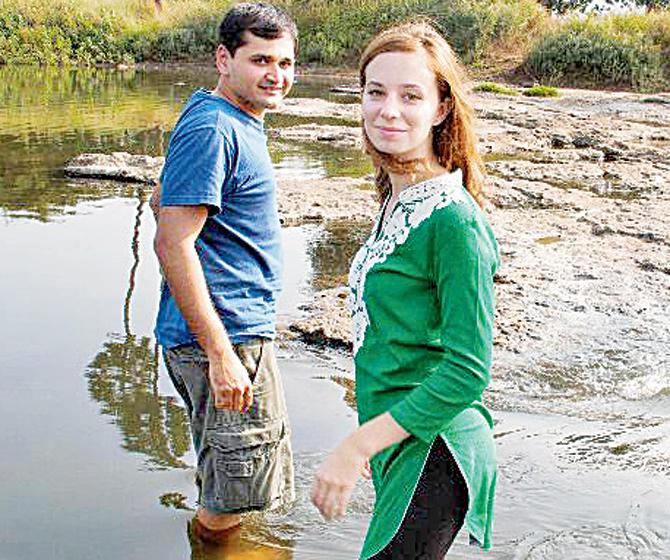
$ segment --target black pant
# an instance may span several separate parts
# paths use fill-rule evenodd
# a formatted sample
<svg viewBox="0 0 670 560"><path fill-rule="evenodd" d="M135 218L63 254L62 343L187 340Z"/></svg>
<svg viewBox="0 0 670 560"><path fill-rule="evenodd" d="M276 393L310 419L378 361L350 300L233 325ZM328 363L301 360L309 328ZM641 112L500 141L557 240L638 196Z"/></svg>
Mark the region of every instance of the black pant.
<svg viewBox="0 0 670 560"><path fill-rule="evenodd" d="M428 458L404 518L396 534L386 547L369 560L442 560L450 547L463 524L468 505L468 492L466 483L454 459L442 438L438 436L433 444Z"/></svg>

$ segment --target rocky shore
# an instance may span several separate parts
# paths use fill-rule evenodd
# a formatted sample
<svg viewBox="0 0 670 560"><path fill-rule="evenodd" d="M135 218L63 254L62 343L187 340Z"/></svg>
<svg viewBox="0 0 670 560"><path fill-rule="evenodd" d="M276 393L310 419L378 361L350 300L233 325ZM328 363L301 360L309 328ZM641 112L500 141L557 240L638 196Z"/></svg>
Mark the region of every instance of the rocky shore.
<svg viewBox="0 0 670 560"><path fill-rule="evenodd" d="M655 390L666 390L670 360L666 351L670 346L670 95L647 96L627 93L564 91L559 99L529 99L480 94L474 96L479 118L480 147L487 161L491 190L489 217L499 240L503 264L496 278L497 300L495 381L492 396L524 391L518 382L520 370L531 371L547 385L543 388L564 399L592 393L630 398L652 397ZM317 341L338 347L350 345L350 323L344 307L346 289L341 287L317 293L305 319L295 322L291 327L309 342ZM585 374L608 371L607 377Z"/></svg>
<svg viewBox="0 0 670 560"><path fill-rule="evenodd" d="M491 190L489 216L500 243L503 264L496 278L498 305L496 328L496 376L498 387L516 384L519 370L532 368L547 383L547 387L564 396L592 390L593 377L582 374L585 369L596 368L615 372L597 388L605 394L647 390L623 382L615 373L623 368L645 375L668 375L670 336L670 96L564 90L558 99L542 99L474 94L481 150L487 162ZM333 177L320 179L279 176L279 213L286 225L354 219L368 228L377 208L369 178ZM360 131L347 123L358 118L359 106L314 99L292 99L287 103L286 112L303 118L332 117L346 120L343 125L302 124L270 130L271 142L312 142L326 150L333 146L360 147ZM305 316L289 327L308 342L347 348L351 342L344 286L317 293ZM68 164L68 174L155 182L162 162L159 158L116 154L79 157ZM570 386L552 386L556 369L574 373Z"/></svg>

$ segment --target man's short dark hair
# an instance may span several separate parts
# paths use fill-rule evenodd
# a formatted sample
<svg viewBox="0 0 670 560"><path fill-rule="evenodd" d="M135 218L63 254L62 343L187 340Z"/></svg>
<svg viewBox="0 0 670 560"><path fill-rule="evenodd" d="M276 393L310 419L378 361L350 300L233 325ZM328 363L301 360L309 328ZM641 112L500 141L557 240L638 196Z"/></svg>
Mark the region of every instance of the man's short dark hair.
<svg viewBox="0 0 670 560"><path fill-rule="evenodd" d="M237 49L245 44L243 32L248 31L258 37L265 39L276 39L285 34L290 35L293 40L296 53L298 49L298 33L296 25L290 16L283 10L270 4L251 2L243 2L232 7L225 15L219 27L219 43L225 46L234 57Z"/></svg>

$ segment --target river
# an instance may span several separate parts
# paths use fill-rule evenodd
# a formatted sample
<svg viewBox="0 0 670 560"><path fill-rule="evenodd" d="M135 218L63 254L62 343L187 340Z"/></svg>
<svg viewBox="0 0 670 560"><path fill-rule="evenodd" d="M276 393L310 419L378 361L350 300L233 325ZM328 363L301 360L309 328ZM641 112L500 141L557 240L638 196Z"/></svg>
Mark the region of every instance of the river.
<svg viewBox="0 0 670 560"><path fill-rule="evenodd" d="M5 385L0 397L0 558L4 560L45 559L356 559L374 501L369 482L358 484L347 519L330 525L320 520L308 497L313 472L327 452L357 424L350 404L351 359L346 355L285 340L279 344L279 362L286 390L296 462L298 500L291 512L256 516L247 521L240 541L225 550L206 550L190 544L187 529L195 499L193 457L184 410L167 377L152 335L160 277L152 246L154 224L146 203L150 187L110 182L76 181L63 176L63 163L78 153L124 151L162 156L181 105L195 87L214 85L215 73L207 69L161 67L127 71L0 66L0 287L2 316L0 366ZM494 384L493 399L500 468L493 550L484 556L495 560L622 559L662 560L670 558L670 469L662 458L670 452L668 391L647 391L640 399L599 399L593 394L557 408L552 400L556 384L523 371L530 393L519 399L519 384L506 396L504 384ZM279 325L291 323L314 291L340 284L366 228L310 225L282 229L287 263L279 312ZM362 175L370 171L364 157L348 154L346 167L331 151L302 145L280 149L270 145L278 175L300 173L320 178L346 168ZM293 95L353 102L329 93L328 86L343 79L299 78ZM450 557L459 560L484 557L460 535ZM619 434L636 430L645 442L633 450L615 444ZM285 126L287 121L270 116L268 126ZM580 410L572 415L565 405Z"/></svg>

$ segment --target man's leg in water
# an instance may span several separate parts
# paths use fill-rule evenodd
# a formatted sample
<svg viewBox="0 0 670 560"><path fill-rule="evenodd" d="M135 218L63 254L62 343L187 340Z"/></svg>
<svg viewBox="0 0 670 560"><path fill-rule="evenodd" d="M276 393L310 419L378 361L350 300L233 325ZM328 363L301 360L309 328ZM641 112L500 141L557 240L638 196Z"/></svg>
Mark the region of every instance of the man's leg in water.
<svg viewBox="0 0 670 560"><path fill-rule="evenodd" d="M165 355L167 368L171 378L187 407L198 464L196 476L199 488L199 504L193 529L200 538L217 541L241 523L242 513L270 509L293 500L293 473L288 421L282 386L271 341L259 340L235 346L235 351L248 372L252 382L254 401L251 410L245 413L214 408L207 380L209 368L206 355L197 345L188 345L166 350Z"/></svg>

